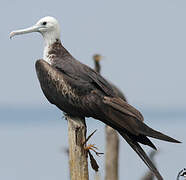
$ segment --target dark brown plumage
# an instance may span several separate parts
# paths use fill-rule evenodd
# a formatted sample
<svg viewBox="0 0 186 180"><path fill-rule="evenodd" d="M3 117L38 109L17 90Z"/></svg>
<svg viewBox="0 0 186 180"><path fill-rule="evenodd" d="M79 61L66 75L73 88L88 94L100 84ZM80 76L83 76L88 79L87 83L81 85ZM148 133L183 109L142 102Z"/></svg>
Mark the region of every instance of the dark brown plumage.
<svg viewBox="0 0 186 180"><path fill-rule="evenodd" d="M139 142L143 144L148 145L155 149L155 147L147 137L147 136L171 142L179 143L180 142L159 132L154 130L146 125L143 121L143 117L140 112L123 100L115 93L111 85L97 72L73 58L67 50L63 47L59 41L55 43L50 48L49 55L51 58L52 65L43 60L38 60L36 63L36 69L39 81L40 81L41 87L47 99L53 104L63 111L73 116L90 117L100 120L110 126L117 130L142 159L146 164L155 174L159 180L163 179L155 167L138 143Z"/></svg>

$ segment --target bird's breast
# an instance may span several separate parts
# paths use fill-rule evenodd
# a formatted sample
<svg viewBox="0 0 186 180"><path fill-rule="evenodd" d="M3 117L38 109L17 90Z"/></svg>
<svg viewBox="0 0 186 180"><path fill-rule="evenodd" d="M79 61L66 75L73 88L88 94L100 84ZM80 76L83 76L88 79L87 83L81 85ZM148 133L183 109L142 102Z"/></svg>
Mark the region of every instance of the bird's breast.
<svg viewBox="0 0 186 180"><path fill-rule="evenodd" d="M44 47L43 58L43 59L51 65L53 62L54 58L56 58L56 54L52 53L49 53L51 49L51 47L47 45Z"/></svg>

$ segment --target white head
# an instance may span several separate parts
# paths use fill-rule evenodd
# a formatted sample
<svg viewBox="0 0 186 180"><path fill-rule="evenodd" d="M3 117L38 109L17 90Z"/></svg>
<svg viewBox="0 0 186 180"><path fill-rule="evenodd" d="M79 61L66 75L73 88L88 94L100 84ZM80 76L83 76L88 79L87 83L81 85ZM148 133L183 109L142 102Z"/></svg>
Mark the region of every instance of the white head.
<svg viewBox="0 0 186 180"><path fill-rule="evenodd" d="M58 22L55 18L48 16L39 20L36 24L31 27L24 29L13 31L10 34L10 38L11 38L16 35L19 35L33 32L37 32L41 33L47 46L48 46L55 42L57 40L55 39L60 39L60 26Z"/></svg>

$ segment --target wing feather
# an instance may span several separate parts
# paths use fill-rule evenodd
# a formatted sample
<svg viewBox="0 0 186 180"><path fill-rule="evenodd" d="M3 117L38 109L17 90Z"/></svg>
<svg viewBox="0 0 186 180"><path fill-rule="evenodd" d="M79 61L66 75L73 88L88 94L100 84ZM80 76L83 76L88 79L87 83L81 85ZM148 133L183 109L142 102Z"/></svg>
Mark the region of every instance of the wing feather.
<svg viewBox="0 0 186 180"><path fill-rule="evenodd" d="M75 80L82 81L83 81L92 85L92 87L100 89L104 94L112 97L116 96L111 84L98 73L96 71L82 63L74 59L70 58L67 63L65 60L63 63L54 63L52 66L64 73L70 77ZM53 61L58 62L60 62L61 61L55 60Z"/></svg>

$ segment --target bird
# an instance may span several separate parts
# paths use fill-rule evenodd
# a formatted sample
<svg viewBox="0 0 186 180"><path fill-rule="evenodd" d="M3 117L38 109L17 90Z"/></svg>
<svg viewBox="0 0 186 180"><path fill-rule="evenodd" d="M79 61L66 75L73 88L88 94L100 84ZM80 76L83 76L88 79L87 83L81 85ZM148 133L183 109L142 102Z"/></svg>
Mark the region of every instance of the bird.
<svg viewBox="0 0 186 180"><path fill-rule="evenodd" d="M149 137L171 142L176 143L181 143L177 140L153 129L144 123L143 115L135 108L120 98L114 91L110 83L98 73L88 66L75 59L65 48L61 42L60 37L60 26L55 17L47 16L42 18L34 25L28 28L10 32L10 39L14 36L34 32L38 32L43 36L44 42L44 49L43 58L36 61L35 65L37 76L39 80L42 91L50 103L55 105L62 111L73 117L79 117L86 118L90 117L99 120L115 129L121 135L155 175L158 180L163 180L163 178L146 154L140 144L148 145L154 149L156 149L155 145L150 141Z"/></svg>
<svg viewBox="0 0 186 180"><path fill-rule="evenodd" d="M100 73L101 70L100 61L102 58L103 57L99 54L95 54L94 56L93 54L94 66L94 70L99 73Z"/></svg>

